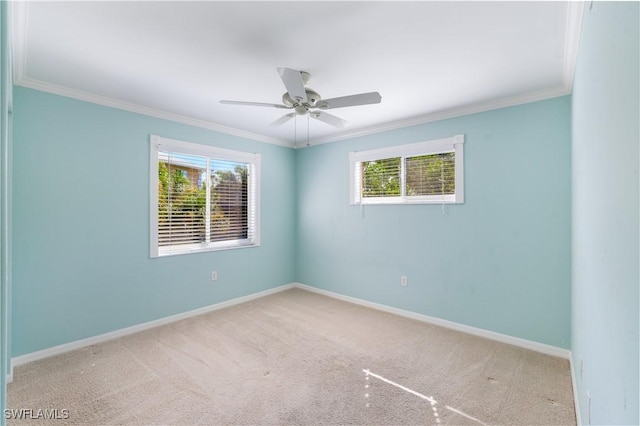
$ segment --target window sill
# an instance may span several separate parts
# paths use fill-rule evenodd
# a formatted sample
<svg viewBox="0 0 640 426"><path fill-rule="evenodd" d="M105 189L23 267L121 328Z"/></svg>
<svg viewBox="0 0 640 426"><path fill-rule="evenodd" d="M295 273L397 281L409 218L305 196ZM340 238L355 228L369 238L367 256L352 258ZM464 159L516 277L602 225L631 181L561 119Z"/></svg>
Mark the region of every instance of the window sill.
<svg viewBox="0 0 640 426"><path fill-rule="evenodd" d="M171 247L159 247L158 252L151 255L150 258L156 258L197 253L217 251L240 249L246 248L259 247L260 243L253 243L246 240L235 240L233 241L227 241L211 243L205 243L184 245Z"/></svg>
<svg viewBox="0 0 640 426"><path fill-rule="evenodd" d="M360 202L353 202L352 205L397 205L420 204L435 204L439 205L444 204L464 204L463 200L456 200L453 196L445 198L424 198L392 197L383 197L372 199L361 200Z"/></svg>

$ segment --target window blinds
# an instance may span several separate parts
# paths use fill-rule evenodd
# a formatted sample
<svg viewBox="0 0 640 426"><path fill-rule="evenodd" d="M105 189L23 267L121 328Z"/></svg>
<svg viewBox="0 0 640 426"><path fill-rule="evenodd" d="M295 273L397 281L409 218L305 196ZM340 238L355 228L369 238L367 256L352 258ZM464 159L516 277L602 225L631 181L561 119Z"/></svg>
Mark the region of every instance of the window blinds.
<svg viewBox="0 0 640 426"><path fill-rule="evenodd" d="M389 158L379 160L362 162L360 166L361 170L362 188L362 198L398 196L401 195L401 158Z"/></svg>
<svg viewBox="0 0 640 426"><path fill-rule="evenodd" d="M250 185L251 164L247 163L179 153L160 151L158 157L158 246L162 248L162 254L171 254L172 248L181 252L187 245L212 243L224 241L244 241L249 243L253 240L256 208L250 206L250 199L256 185Z"/></svg>
<svg viewBox="0 0 640 426"><path fill-rule="evenodd" d="M390 197L413 197L455 194L455 156L453 152L433 154L410 157L400 157L360 162L357 175L360 180L361 198Z"/></svg>
<svg viewBox="0 0 640 426"><path fill-rule="evenodd" d="M210 204L208 209L210 217L210 228L208 233L211 241L217 241L247 239L249 234L249 216L248 203L249 199L248 184L249 164L230 161L212 159L210 171Z"/></svg>
<svg viewBox="0 0 640 426"><path fill-rule="evenodd" d="M158 246L167 246L205 242L206 185L203 178L206 174L207 166L207 159L203 157L167 152L160 152L158 159Z"/></svg>
<svg viewBox="0 0 640 426"><path fill-rule="evenodd" d="M349 153L350 169L350 198L352 204L445 203L464 203L463 172L463 153L464 135L457 135L453 137L409 144Z"/></svg>
<svg viewBox="0 0 640 426"><path fill-rule="evenodd" d="M444 153L418 156L406 158L406 196L419 196L442 195L455 194L455 156L454 152Z"/></svg>

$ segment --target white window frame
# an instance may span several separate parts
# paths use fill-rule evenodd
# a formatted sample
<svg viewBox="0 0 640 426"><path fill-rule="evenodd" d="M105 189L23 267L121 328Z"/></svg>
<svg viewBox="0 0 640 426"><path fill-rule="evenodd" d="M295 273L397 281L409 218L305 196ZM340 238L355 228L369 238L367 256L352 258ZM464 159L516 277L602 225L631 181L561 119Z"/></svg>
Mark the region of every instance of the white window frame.
<svg viewBox="0 0 640 426"><path fill-rule="evenodd" d="M165 138L155 135L150 135L150 257L154 258L175 255L260 246L260 173L261 155L257 153L249 153ZM178 152L182 154L198 155L213 158L250 164L248 192L249 202L249 208L252 212L253 223L252 230L248 239L211 242L207 242L174 246L166 249L158 246L158 186L159 182L158 169L159 151Z"/></svg>
<svg viewBox="0 0 640 426"><path fill-rule="evenodd" d="M389 204L464 204L464 135L456 135L452 137L409 144L362 151L349 152L350 200L350 205ZM446 153L455 152L455 194L450 194L419 196L405 196L405 173L404 166L406 157ZM362 198L361 191L360 162L380 160L401 157L402 170L401 175L401 195L389 197L374 197Z"/></svg>

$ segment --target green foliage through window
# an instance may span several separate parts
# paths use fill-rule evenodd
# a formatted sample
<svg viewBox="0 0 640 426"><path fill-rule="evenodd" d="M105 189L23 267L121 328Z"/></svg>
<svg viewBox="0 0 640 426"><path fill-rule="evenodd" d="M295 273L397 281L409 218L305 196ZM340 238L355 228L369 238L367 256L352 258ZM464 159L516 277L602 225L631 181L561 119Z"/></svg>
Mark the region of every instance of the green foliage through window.
<svg viewBox="0 0 640 426"><path fill-rule="evenodd" d="M406 196L413 196L436 195L445 194L455 194L455 157L454 153L440 153L406 158Z"/></svg>
<svg viewBox="0 0 640 426"><path fill-rule="evenodd" d="M400 180L401 168L401 158L391 158L372 161L361 162L362 172L362 197L380 197L399 196L401 192L401 184Z"/></svg>
<svg viewBox="0 0 640 426"><path fill-rule="evenodd" d="M166 246L243 239L248 237L249 220L248 215L248 164L223 160L209 159L209 200L207 209L207 158L180 154L174 158L168 153L160 153L158 167L158 246Z"/></svg>
<svg viewBox="0 0 640 426"><path fill-rule="evenodd" d="M399 157L389 158L372 161L364 161L360 163L362 198L389 197L397 197L402 196L413 197L455 194L455 153L451 152L441 153L407 157ZM404 195L403 192L403 178L404 180Z"/></svg>

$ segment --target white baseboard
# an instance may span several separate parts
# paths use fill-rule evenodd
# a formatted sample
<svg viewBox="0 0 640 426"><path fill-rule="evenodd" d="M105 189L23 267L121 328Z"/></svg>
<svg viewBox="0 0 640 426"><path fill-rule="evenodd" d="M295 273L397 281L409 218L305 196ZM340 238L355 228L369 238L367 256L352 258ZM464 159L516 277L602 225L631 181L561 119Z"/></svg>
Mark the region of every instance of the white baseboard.
<svg viewBox="0 0 640 426"><path fill-rule="evenodd" d="M71 351L135 333L181 320L253 300L272 294L293 288L296 284L287 284L281 286L229 300L182 313L139 324L88 338L75 341L12 358L12 366L19 366L24 364ZM13 380L13 367L11 373L11 380Z"/></svg>
<svg viewBox="0 0 640 426"><path fill-rule="evenodd" d="M14 369L13 360L10 360L8 370L6 374L6 383L8 384L13 382L13 373Z"/></svg>
<svg viewBox="0 0 640 426"><path fill-rule="evenodd" d="M396 308L313 287L299 283L292 283L259 292L178 314L95 336L60 345L12 358L11 368L7 376L7 383L11 383L13 379L13 367L71 351L135 333L195 316L232 306L260 298L272 294L294 288L298 288L348 302L431 324L523 348L569 360L571 373L577 424L582 425L581 421L575 371L571 351L561 348L461 324L446 320Z"/></svg>
<svg viewBox="0 0 640 426"><path fill-rule="evenodd" d="M569 359L570 365L571 376L572 382L572 388L574 399L574 404L576 420L576 424L579 426L583 425L582 424L580 408L579 397L576 378L575 367L572 355Z"/></svg>
<svg viewBox="0 0 640 426"><path fill-rule="evenodd" d="M473 335L531 350L541 353L569 360L576 420L578 426L582 425L575 371L572 354L570 350L507 335L453 322L446 320L396 308L368 301L313 287L299 283L294 283L295 287L352 303L424 322Z"/></svg>
<svg viewBox="0 0 640 426"><path fill-rule="evenodd" d="M571 350L511 336L450 321L380 304L313 287L296 282L293 286L341 300L364 306L412 319L481 337L549 355L571 360Z"/></svg>

